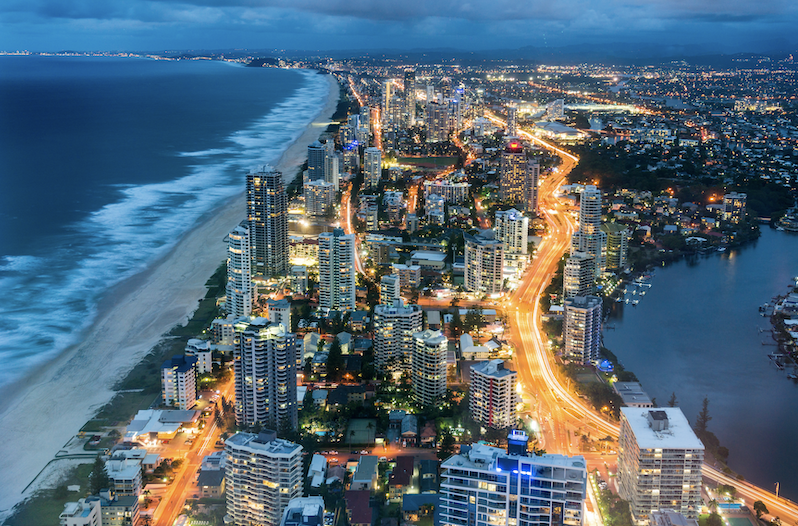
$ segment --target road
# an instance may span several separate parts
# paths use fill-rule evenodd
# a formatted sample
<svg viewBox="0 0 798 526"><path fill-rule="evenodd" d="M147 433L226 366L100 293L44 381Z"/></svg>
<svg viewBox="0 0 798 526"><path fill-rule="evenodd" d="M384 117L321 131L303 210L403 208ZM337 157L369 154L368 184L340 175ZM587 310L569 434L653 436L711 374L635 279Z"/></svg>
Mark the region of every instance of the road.
<svg viewBox="0 0 798 526"><path fill-rule="evenodd" d="M540 213L545 218L549 230L542 242L521 284L506 304L511 322L511 329L508 334L516 349L515 361L523 391L523 398L532 407L530 412L540 425L540 445L550 453L573 454L579 446L573 432L590 433L592 438L612 437L616 441L619 435L619 426L597 413L561 383L552 354L548 349L548 342L541 328L539 299L551 280L562 256L569 247L571 237L576 227L575 220L556 196L557 190L565 182L568 174L578 162L578 158L550 143L522 131L521 135L559 155L562 162L558 170L550 175L541 185L539 191ZM798 520L798 505L763 489L724 474L708 464L704 464L703 475L708 480L734 486L750 508L755 500L763 500L771 514L794 525ZM588 459L590 465L600 467L605 461L615 463L615 455ZM491 120L503 125L499 117L489 116Z"/></svg>

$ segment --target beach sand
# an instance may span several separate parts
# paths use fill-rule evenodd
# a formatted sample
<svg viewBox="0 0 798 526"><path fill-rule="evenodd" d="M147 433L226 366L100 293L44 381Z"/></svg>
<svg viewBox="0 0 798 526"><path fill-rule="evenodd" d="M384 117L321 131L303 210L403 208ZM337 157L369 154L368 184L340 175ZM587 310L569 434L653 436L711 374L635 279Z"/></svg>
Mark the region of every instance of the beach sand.
<svg viewBox="0 0 798 526"><path fill-rule="evenodd" d="M95 413L113 398L115 384L158 344L164 334L176 325L186 323L207 291L205 283L227 255L223 237L245 217L245 198L243 192L211 212L202 220L166 255L144 272L115 287L101 304L98 316L81 343L69 349L51 363L16 385L16 392L4 397L0 415L0 442L5 452L1 464L0 521L7 516L15 504L32 495L48 477L36 477ZM283 153L275 167L292 179L307 154L307 145L315 141L326 128L337 106L339 87L334 77L329 75L330 91L326 106L298 140ZM23 493L23 489L36 478L35 482Z"/></svg>

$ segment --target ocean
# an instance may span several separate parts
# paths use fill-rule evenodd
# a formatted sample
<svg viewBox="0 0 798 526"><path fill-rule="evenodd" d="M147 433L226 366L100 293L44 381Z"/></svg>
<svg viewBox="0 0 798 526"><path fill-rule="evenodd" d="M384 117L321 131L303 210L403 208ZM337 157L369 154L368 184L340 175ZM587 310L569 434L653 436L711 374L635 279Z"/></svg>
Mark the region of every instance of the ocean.
<svg viewBox="0 0 798 526"><path fill-rule="evenodd" d="M330 93L326 77L309 71L250 68L218 61L164 61L132 58L0 56L0 339L0 388L12 383L72 345L95 318L98 302L115 284L139 272L168 251L197 222L222 201L243 191L246 172L263 164L273 164L323 108Z"/></svg>

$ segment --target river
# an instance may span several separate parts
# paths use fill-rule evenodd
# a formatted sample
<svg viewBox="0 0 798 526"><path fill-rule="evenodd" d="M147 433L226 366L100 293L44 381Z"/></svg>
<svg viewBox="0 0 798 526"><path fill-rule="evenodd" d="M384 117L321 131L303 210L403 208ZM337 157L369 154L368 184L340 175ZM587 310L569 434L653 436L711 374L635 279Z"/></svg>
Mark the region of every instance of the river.
<svg viewBox="0 0 798 526"><path fill-rule="evenodd" d="M798 271L798 235L782 232L763 226L760 239L745 247L691 261L682 261L656 270L649 289L637 305L619 304L606 324L616 328L604 330L604 345L617 355L621 363L639 378L645 391L661 405L665 405L674 391L687 419L694 422L705 396L709 398L710 421L708 427L730 451L729 466L760 487L774 491L776 482L780 482L780 495L798 502L798 456L793 451L798 445L798 385L787 378L787 371L779 371L767 355L776 349L761 343L772 342L771 334L758 329L770 329L769 319L761 316L757 308L777 294L784 294Z"/></svg>

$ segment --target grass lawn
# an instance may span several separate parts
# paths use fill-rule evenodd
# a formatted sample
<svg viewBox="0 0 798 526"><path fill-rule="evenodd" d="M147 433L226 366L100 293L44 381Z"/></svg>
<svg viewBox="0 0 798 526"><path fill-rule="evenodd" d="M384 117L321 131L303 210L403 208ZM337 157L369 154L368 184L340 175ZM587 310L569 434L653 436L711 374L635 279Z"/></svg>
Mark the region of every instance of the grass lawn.
<svg viewBox="0 0 798 526"><path fill-rule="evenodd" d="M5 521L4 526L60 526L59 516L67 502L76 501L85 495L88 488L88 477L93 467L93 463L78 465L71 471L65 481L55 489L40 491L15 513ZM70 492L66 489L68 485L77 485L81 485L81 490L77 492Z"/></svg>

